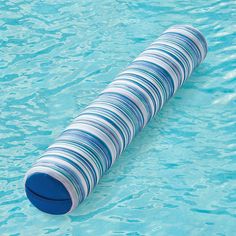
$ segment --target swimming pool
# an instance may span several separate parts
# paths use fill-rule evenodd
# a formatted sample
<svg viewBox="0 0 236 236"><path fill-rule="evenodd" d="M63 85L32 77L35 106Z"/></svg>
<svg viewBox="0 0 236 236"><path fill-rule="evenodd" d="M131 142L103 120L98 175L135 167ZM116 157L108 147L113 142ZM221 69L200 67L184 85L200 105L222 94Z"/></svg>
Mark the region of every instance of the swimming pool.
<svg viewBox="0 0 236 236"><path fill-rule="evenodd" d="M232 235L236 218L236 152L235 127L236 111L235 32L234 21L236 4L232 1L166 1L162 2L152 1L91 1L72 1L68 2L48 1L4 1L1 5L0 31L1 36L0 61L1 78L0 109L0 217L0 235L31 235L35 232L39 235L202 235ZM96 97L98 93L150 43L172 24L192 24L201 30L208 40L209 51L207 58L175 96L168 103L156 118L139 134L113 167L103 178L91 196L71 214L64 216L52 216L44 214L33 207L25 197L23 179L25 172L61 131L78 113Z"/></svg>

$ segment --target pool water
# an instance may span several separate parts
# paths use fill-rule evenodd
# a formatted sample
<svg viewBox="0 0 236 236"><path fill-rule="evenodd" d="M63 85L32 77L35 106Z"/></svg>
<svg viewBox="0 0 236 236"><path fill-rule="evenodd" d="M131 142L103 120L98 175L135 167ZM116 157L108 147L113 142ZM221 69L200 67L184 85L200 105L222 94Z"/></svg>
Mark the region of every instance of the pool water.
<svg viewBox="0 0 236 236"><path fill-rule="evenodd" d="M236 28L236 2L228 0L207 0L125 1L119 0L91 1L48 1L0 0L0 168L0 235L92 235L127 235L131 236L146 235L217 235L235 235L236 209ZM101 90L145 48L166 29L175 24L191 24L201 30L207 38L209 49L208 56L185 84L126 150L112 168L102 179L91 195L73 213L62 216L53 216L42 213L32 206L27 199L24 192L23 178L25 173L35 161L79 112L95 98Z"/></svg>

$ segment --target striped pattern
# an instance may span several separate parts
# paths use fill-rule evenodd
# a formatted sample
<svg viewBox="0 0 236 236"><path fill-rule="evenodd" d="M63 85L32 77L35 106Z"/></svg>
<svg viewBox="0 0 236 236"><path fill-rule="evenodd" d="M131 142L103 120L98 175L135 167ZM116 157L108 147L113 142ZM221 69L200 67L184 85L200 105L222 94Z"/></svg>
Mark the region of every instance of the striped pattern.
<svg viewBox="0 0 236 236"><path fill-rule="evenodd" d="M81 113L65 130L27 173L26 178L35 173L46 173L60 181L68 191L72 200L72 206L70 211L76 208L88 195L93 189L103 175L111 166L137 133L142 130L150 120L162 107L169 98L173 96L176 91L191 74L194 69L202 62L206 55L207 51L207 46L206 41L201 33L192 26L175 26L168 29L136 59L132 63L126 70L119 74L113 82L100 94L98 98Z"/></svg>

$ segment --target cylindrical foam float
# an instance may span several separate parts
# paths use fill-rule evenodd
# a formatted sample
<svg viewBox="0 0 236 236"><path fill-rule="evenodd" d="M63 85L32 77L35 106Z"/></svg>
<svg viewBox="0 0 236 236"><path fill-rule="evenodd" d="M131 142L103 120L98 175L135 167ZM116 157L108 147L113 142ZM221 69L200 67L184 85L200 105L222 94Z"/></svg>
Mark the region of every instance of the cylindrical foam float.
<svg viewBox="0 0 236 236"><path fill-rule="evenodd" d="M117 76L113 82L103 91L95 101L83 110L77 118L73 121L47 150L31 169L27 172L25 180L25 189L27 196L34 206L45 212L53 214L64 214L73 210L89 195L104 173L110 168L117 158L132 140L137 133L142 130L154 115L161 109L164 104L177 90L190 75L195 68L203 61L207 53L207 44L203 35L196 29L191 26L182 25L172 27L165 31L162 35L134 60L128 68Z"/></svg>

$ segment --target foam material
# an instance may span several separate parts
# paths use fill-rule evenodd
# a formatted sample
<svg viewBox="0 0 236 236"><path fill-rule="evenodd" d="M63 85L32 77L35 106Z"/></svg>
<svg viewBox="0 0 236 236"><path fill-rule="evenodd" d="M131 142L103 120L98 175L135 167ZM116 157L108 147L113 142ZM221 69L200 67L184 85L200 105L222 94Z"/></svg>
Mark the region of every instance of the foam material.
<svg viewBox="0 0 236 236"><path fill-rule="evenodd" d="M63 214L74 210L90 193L103 175L113 164L118 157L132 140L135 135L142 130L157 112L161 109L168 99L172 97L177 90L191 74L194 69L203 61L207 53L207 44L203 35L196 29L191 26L180 25L172 27L167 30L141 54L135 59L127 69L118 75L115 79L99 96L95 101L82 111L80 115L74 120L45 152L42 156L26 174L25 183L26 194L30 201L39 209L45 212L53 214Z"/></svg>

